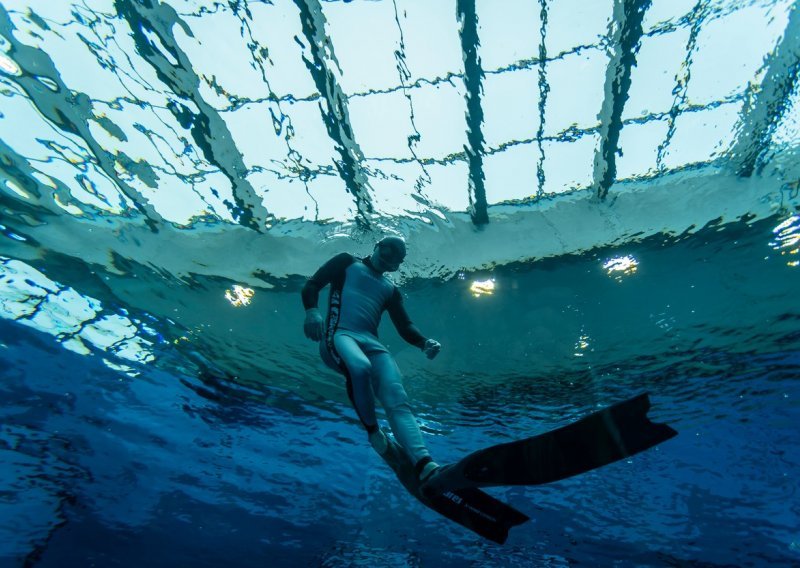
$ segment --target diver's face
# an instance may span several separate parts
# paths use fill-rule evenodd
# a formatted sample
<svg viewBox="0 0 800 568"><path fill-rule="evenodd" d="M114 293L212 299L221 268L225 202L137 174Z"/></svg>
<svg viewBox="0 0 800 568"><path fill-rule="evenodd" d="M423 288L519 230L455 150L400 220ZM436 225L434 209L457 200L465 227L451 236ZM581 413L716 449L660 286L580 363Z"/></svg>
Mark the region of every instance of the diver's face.
<svg viewBox="0 0 800 568"><path fill-rule="evenodd" d="M392 272L397 271L404 260L405 256L405 250L401 250L399 247L395 247L384 244L378 244L375 248L373 256L373 264L376 264L378 269L384 272Z"/></svg>

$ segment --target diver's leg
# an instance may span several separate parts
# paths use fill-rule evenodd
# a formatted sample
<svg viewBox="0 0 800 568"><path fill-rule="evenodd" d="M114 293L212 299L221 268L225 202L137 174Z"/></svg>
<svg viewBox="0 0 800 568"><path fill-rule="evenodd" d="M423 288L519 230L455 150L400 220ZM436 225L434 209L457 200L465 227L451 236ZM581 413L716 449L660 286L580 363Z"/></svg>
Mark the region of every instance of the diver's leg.
<svg viewBox="0 0 800 568"><path fill-rule="evenodd" d="M370 361L354 338L348 335L337 333L334 337L333 341L335 348L345 367L347 383L348 394L359 418L364 426L370 434L378 430L374 398L371 382L372 368Z"/></svg>
<svg viewBox="0 0 800 568"><path fill-rule="evenodd" d="M373 382L377 396L385 410L393 433L398 442L402 446L412 462L416 465L418 475L423 479L432 472L436 465L431 458L420 431L418 423L412 412L408 397L403 386L401 373L392 355L385 350L376 352L368 351L370 361L372 364Z"/></svg>

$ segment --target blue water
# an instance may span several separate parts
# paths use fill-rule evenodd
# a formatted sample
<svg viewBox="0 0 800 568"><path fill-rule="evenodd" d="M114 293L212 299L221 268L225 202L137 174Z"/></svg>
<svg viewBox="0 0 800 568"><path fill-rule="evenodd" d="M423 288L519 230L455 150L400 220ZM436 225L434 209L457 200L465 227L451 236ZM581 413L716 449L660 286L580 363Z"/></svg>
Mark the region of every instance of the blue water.
<svg viewBox="0 0 800 568"><path fill-rule="evenodd" d="M0 566L365 566L800 566L800 101L800 3L787 0L516 2L501 11L487 1L151 0L0 1ZM321 263L341 251L364 256L387 233L406 237L410 254L396 278L415 324L444 347L430 362L383 322L380 336L397 359L427 444L438 463L452 462L475 449L542 433L641 392L650 392L653 420L670 424L679 436L629 460L551 485L489 490L531 517L500 547L433 513L410 496L368 445L339 377L324 366L302 330L301 286Z"/></svg>
<svg viewBox="0 0 800 568"><path fill-rule="evenodd" d="M283 348L304 354L293 373L291 353L282 355L283 365L248 367L248 349L215 356L215 375L188 372L203 355L165 340L156 348L159 364L139 365L135 378L102 365L100 351L88 357L67 352L47 335L10 321L0 323L2 375L3 558L11 565L27 562L36 566L97 565L453 566L684 565L736 566L789 565L800 563L797 438L800 421L800 302L789 292L798 289L800 273L769 245L774 221L725 230L709 229L692 238L651 240L625 249L644 267L620 282L609 278L597 263L606 251L495 270L497 284L516 282L532 293L523 312L514 294L489 296L477 311L455 310L445 302L464 281L410 283L409 308L423 327L433 329L451 355L427 371L413 361L387 326L384 339L396 349L434 457L446 463L475 448L544 431L639 391L650 391L654 406L650 416L676 427L680 436L628 461L549 486L492 490L533 519L512 531L506 546L492 544L436 515L409 496L366 443L338 379L315 360L315 348L300 337L299 285L262 294L262 331L276 310L296 327L275 338ZM536 343L538 333L560 340L578 323L591 346L582 357L543 354L553 346ZM526 326L528 314L549 327L521 340L514 325ZM697 301L668 282L669 274L698 294ZM505 321L506 337L491 328L499 319ZM184 290L189 297L203 287L195 283ZM257 334L254 338L267 349L271 339ZM438 302L440 312L423 309L427 302ZM693 320L692 309L714 315ZM617 305L636 300L624 314ZM657 318L668 303L675 312ZM640 328L638 340L624 330ZM546 370L562 357L560 370ZM52 265L65 278L70 271ZM450 327L446 317L462 319Z"/></svg>

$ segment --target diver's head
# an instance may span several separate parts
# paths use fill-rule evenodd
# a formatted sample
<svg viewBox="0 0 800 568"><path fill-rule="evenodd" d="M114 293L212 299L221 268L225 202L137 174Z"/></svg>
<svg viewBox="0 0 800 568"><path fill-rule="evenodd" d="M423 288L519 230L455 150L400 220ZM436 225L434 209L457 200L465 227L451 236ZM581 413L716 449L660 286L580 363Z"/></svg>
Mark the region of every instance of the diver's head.
<svg viewBox="0 0 800 568"><path fill-rule="evenodd" d="M388 236L376 243L371 258L371 262L375 269L381 272L392 272L398 270L406 255L406 247L405 242L402 238L395 236Z"/></svg>

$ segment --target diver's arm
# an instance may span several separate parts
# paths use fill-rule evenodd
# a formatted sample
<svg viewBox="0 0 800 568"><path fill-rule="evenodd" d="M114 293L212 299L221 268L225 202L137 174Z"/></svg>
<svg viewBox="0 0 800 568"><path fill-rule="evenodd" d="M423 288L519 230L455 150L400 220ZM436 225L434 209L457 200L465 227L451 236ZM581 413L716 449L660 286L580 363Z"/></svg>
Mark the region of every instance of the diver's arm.
<svg viewBox="0 0 800 568"><path fill-rule="evenodd" d="M340 253L328 261L321 267L317 271L306 283L303 288L301 294L304 307L307 310L318 307L319 291L335 279L340 276L353 261L353 256L347 253Z"/></svg>
<svg viewBox="0 0 800 568"><path fill-rule="evenodd" d="M425 346L426 339L421 333L418 328L414 325L405 309L399 289L396 286L391 297L386 304L386 308L396 329L402 338L407 342L421 349Z"/></svg>
<svg viewBox="0 0 800 568"><path fill-rule="evenodd" d="M412 322L403 304L402 296L396 287L386 306L392 321L401 337L407 342L423 350L430 360L437 355L441 347L437 341L425 338L418 329Z"/></svg>
<svg viewBox="0 0 800 568"><path fill-rule="evenodd" d="M343 278L344 271L353 261L352 255L345 253L341 253L328 261L307 281L301 292L302 300L306 313L304 325L304 332L307 337L315 341L320 341L324 332L324 320L318 308L319 291L337 278Z"/></svg>

